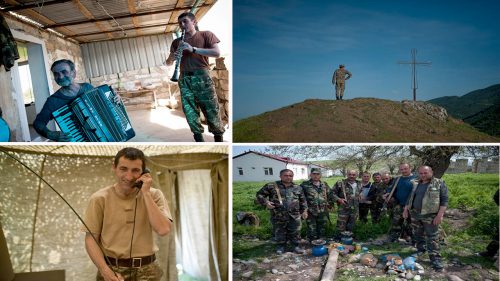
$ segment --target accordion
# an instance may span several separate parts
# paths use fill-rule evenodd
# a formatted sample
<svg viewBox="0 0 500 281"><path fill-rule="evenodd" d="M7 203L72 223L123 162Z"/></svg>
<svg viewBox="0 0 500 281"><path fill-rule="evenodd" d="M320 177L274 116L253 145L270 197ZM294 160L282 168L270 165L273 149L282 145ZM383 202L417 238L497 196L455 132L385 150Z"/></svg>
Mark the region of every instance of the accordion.
<svg viewBox="0 0 500 281"><path fill-rule="evenodd" d="M62 132L70 136L72 142L120 142L127 141L136 135L132 127L124 106L122 102L116 103L115 100L116 95L110 86L106 85L102 85L83 94L70 103L53 112L52 114L60 128Z"/></svg>

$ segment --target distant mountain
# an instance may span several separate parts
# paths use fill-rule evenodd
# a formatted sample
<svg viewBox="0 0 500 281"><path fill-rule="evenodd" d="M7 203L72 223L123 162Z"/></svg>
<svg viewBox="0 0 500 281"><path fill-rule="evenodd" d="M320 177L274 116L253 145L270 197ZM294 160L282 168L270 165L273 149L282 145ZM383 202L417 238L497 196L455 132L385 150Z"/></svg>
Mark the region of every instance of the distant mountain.
<svg viewBox="0 0 500 281"><path fill-rule="evenodd" d="M467 123L473 126L479 130L486 133L491 134L489 135L500 137L500 103L498 103L463 119Z"/></svg>
<svg viewBox="0 0 500 281"><path fill-rule="evenodd" d="M456 118L464 120L466 123L470 124L479 130L495 136L500 136L500 122L498 110L500 106L500 83L486 88L474 91L462 96L447 96L429 100L428 102L441 106L447 110L450 115Z"/></svg>
<svg viewBox="0 0 500 281"><path fill-rule="evenodd" d="M233 125L233 142L305 142L309 143L320 142L496 142L500 140L481 132L460 120L450 117L443 108L429 103L404 101L400 102L371 98L358 98L350 100L324 100L312 99L237 121Z"/></svg>
<svg viewBox="0 0 500 281"><path fill-rule="evenodd" d="M444 107L448 112L448 113L456 118L462 119L475 114L493 105L500 103L500 83L486 88L473 91L462 96L446 96L429 100L428 102Z"/></svg>

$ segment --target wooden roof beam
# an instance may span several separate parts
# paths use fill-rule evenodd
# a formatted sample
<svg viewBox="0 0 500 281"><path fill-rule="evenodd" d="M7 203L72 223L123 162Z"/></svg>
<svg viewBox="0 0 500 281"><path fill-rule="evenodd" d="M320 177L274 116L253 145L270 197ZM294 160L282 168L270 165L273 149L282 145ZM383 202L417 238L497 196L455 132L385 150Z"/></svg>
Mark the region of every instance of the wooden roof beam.
<svg viewBox="0 0 500 281"><path fill-rule="evenodd" d="M90 20L94 20L95 18L91 12L79 1L81 0L73 0L74 3L80 11L85 17ZM101 29L101 32L106 33L108 38L111 39L113 39L114 38L110 32L106 32L106 28L99 23L100 22L95 22L95 24L100 31Z"/></svg>
<svg viewBox="0 0 500 281"><path fill-rule="evenodd" d="M169 23L172 23L177 22L177 18L180 13L180 11L174 11L176 12L172 12L169 21ZM175 6L176 8L180 8L184 6L184 0L178 0L176 6ZM165 33L175 30L175 27L174 29L166 30L168 29L168 25L165 29Z"/></svg>
<svg viewBox="0 0 500 281"><path fill-rule="evenodd" d="M28 10L22 12L25 14L32 20L39 22L40 24L47 25L55 24L55 22L46 17L32 9L26 9ZM60 27L57 30L53 29L59 32L65 36L70 36L76 33L64 27ZM11 5L16 5L20 4L17 1L13 0L5 0L5 2ZM38 25L37 28L39 28Z"/></svg>
<svg viewBox="0 0 500 281"><path fill-rule="evenodd" d="M158 27L167 26L176 26L179 24L175 23L161 23L163 24L158 24L142 26L132 27L125 27L122 29L126 31L129 30L137 30L141 29ZM101 34L106 33L104 32L88 32L90 33L88 33L75 34L67 37L71 38L85 36ZM121 29L115 29L113 30L109 30L105 32L120 32L123 30Z"/></svg>
<svg viewBox="0 0 500 281"><path fill-rule="evenodd" d="M137 14L136 8L135 5L135 0L128 0L128 9L131 14ZM140 25L136 16L133 16L132 18L132 22L133 24L136 28L140 26ZM138 30L136 31L137 35L142 35L140 31Z"/></svg>
<svg viewBox="0 0 500 281"><path fill-rule="evenodd" d="M118 15L111 15L116 19L120 19L124 18L137 17L141 16L172 12L179 11L185 11L185 10L190 7L186 7L182 8L176 8L170 9L160 10L145 12L139 12L134 14ZM82 24L88 23L92 23L111 20L110 19L109 17L104 17L106 18L91 19L80 21L69 22L63 23L59 23L45 26L44 28L53 28L67 26ZM199 7L210 6L208 5L200 5Z"/></svg>
<svg viewBox="0 0 500 281"><path fill-rule="evenodd" d="M73 0L55 0L51 1L47 1L42 3L39 2L41 1L36 1L36 3L28 4L17 3L16 5L10 4L14 6L11 7L7 7L3 9L0 9L0 11L6 12L23 10L28 9L34 8L38 8L42 6L44 7L53 5L72 1Z"/></svg>

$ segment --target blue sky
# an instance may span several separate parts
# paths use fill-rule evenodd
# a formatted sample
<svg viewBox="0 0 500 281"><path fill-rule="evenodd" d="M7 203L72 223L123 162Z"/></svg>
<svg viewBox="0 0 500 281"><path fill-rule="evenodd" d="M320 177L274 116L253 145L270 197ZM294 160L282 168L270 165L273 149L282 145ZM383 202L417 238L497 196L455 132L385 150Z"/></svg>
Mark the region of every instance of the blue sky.
<svg viewBox="0 0 500 281"><path fill-rule="evenodd" d="M308 99L333 99L335 95L331 79L334 70L342 63L354 76L346 84L346 98L371 97L395 100L412 99L410 65L399 65L397 61L410 61L411 49L417 48L417 61L431 61L433 66L418 67L418 81L417 100L427 100L441 96L462 95L474 90L500 83L500 25L498 21L500 2L495 0L465 1L415 1L411 0L371 1L365 0L326 1L312 0L308 1L286 0L262 1L258 0L238 0L233 2L233 44L234 48L233 99L234 121Z"/></svg>

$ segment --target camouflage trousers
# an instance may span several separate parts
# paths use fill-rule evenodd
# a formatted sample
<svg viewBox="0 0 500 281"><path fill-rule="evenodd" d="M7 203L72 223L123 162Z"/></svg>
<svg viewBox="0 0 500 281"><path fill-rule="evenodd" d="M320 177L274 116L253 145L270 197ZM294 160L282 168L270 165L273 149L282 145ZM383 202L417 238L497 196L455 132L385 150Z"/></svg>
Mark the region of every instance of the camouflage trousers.
<svg viewBox="0 0 500 281"><path fill-rule="evenodd" d="M372 218L372 222L375 223L376 223L380 222L383 204L382 203L374 202L376 203L372 203L370 210Z"/></svg>
<svg viewBox="0 0 500 281"><path fill-rule="evenodd" d="M160 281L163 274L163 272L159 265L158 261L149 264L138 268L121 267L113 266L109 266L114 272L119 273L123 277L125 281ZM98 270L96 278L96 281L104 281L104 279Z"/></svg>
<svg viewBox="0 0 500 281"><path fill-rule="evenodd" d="M300 236L301 222L300 218L296 219L288 215L288 220L279 219L274 221L275 237L277 243L281 244L285 244L289 241L294 246L298 246L300 240Z"/></svg>
<svg viewBox="0 0 500 281"><path fill-rule="evenodd" d="M391 227L389 236L392 241L396 241L401 235L406 236L410 236L414 242L414 237L411 225L412 217L411 219L411 213L406 220L406 224L403 216L403 212L404 206L397 204L392 208Z"/></svg>
<svg viewBox="0 0 500 281"><path fill-rule="evenodd" d="M209 131L215 135L222 135L224 131L219 112L219 105L213 82L209 75L208 71L204 70L198 70L191 76L182 75L179 81L183 111L185 115L191 131L195 134L202 134L204 130L201 124L200 117L200 109L206 118L209 129Z"/></svg>
<svg viewBox="0 0 500 281"><path fill-rule="evenodd" d="M338 234L339 234L344 231L350 231L352 232L354 228L355 222L358 216L358 212L359 212L358 208L351 208L339 207L337 223L337 228Z"/></svg>
<svg viewBox="0 0 500 281"><path fill-rule="evenodd" d="M319 213L316 215L311 214L313 213L308 212L308 216L306 221L307 223L307 236L310 241L325 237L326 228L328 220L329 213L325 212Z"/></svg>
<svg viewBox="0 0 500 281"><path fill-rule="evenodd" d="M416 244L418 252L423 252L427 251L431 260L432 261L436 260L440 260L441 256L439 250L440 250L439 231L439 225L433 225L432 222L436 215L435 214L425 215L421 215L417 214L414 210L411 210L412 220L411 225L413 229L414 233L414 237Z"/></svg>
<svg viewBox="0 0 500 281"><path fill-rule="evenodd" d="M343 97L345 88L345 82L336 82L335 86L336 94L336 98L338 99Z"/></svg>
<svg viewBox="0 0 500 281"><path fill-rule="evenodd" d="M359 217L360 221L365 222L366 224L367 220L368 213L372 213L371 214L372 223L378 223L380 219L380 215L382 206L380 204L376 203L372 203L368 204L364 203L360 203L359 206Z"/></svg>

